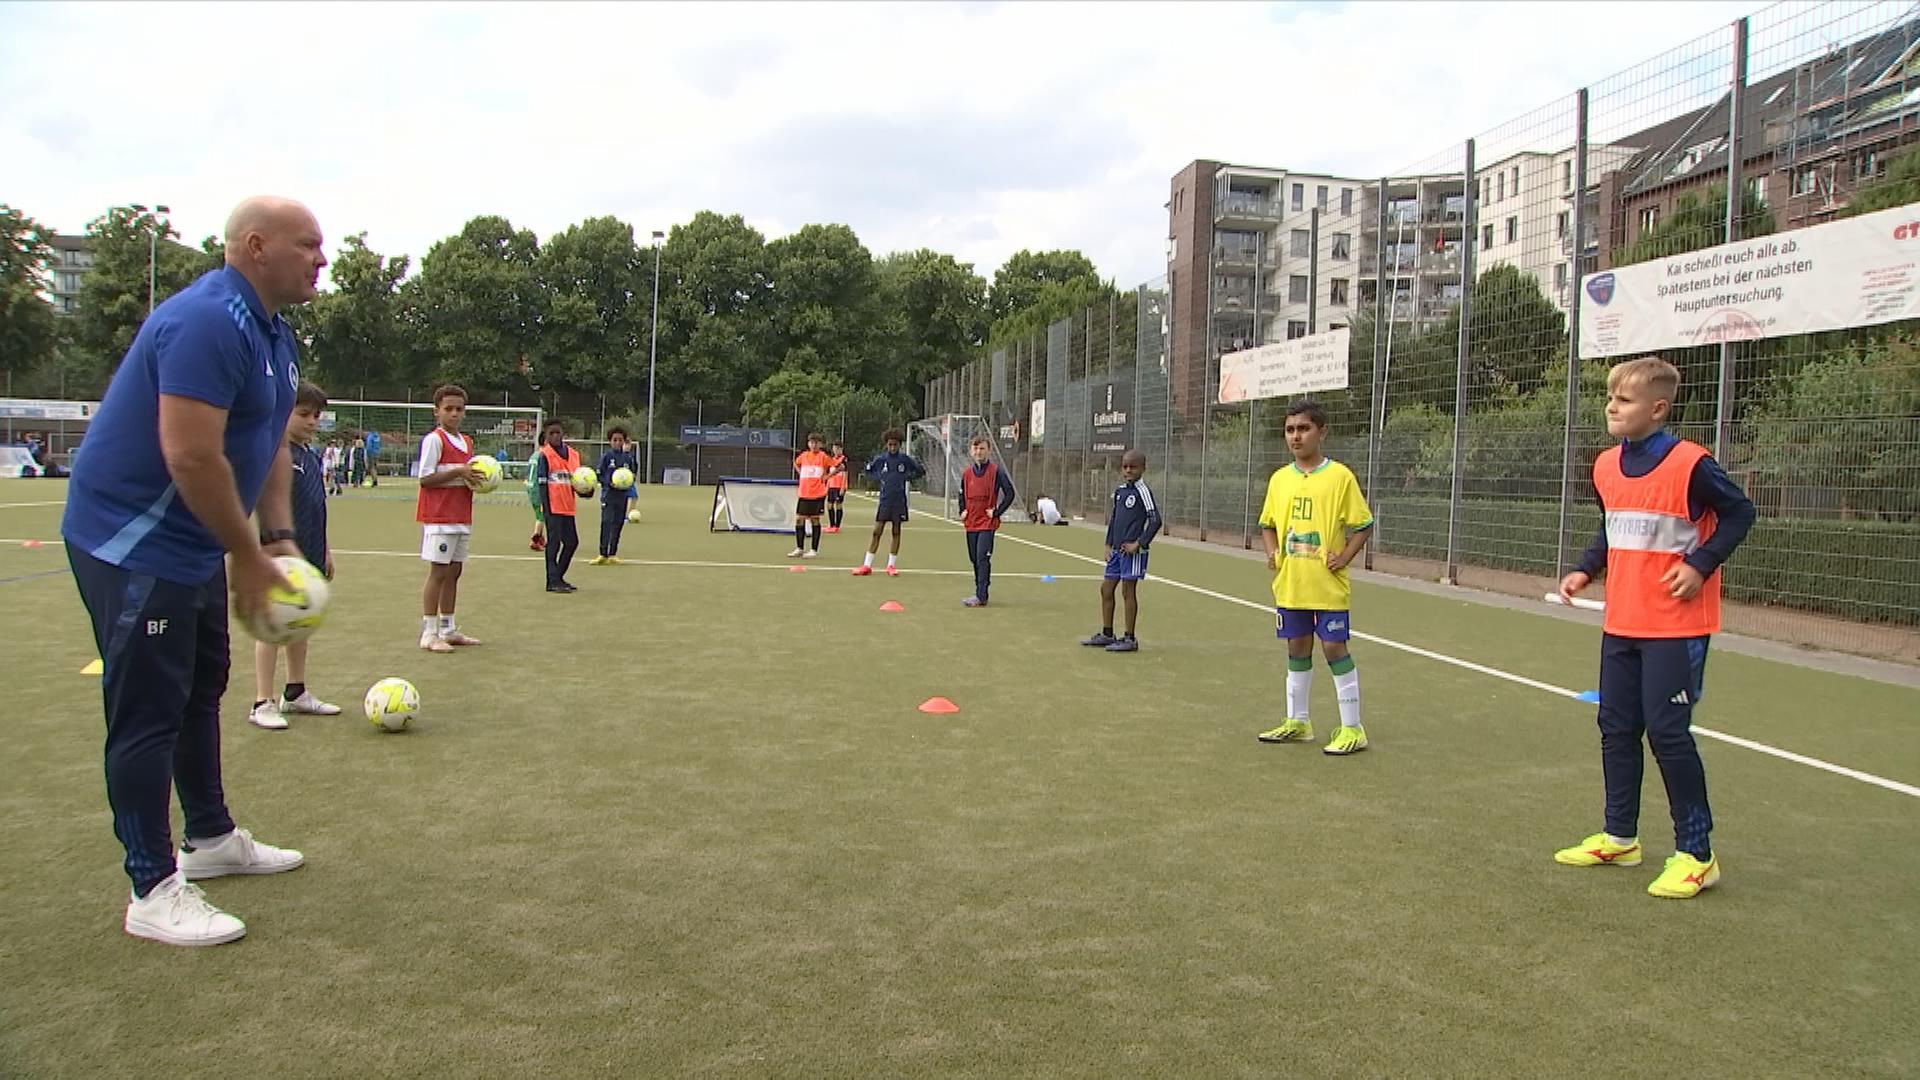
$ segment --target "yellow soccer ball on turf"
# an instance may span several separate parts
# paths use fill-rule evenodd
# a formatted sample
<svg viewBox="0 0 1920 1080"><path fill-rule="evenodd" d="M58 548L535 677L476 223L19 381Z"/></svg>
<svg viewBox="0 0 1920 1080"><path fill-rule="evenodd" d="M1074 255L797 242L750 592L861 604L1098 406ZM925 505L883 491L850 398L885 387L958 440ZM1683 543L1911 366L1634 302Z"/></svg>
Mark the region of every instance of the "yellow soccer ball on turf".
<svg viewBox="0 0 1920 1080"><path fill-rule="evenodd" d="M630 509L627 515L627 521L630 523L638 523L641 519L640 511L637 509Z"/></svg>
<svg viewBox="0 0 1920 1080"><path fill-rule="evenodd" d="M591 467L582 466L572 472L572 486L578 494L585 496L594 494L598 488L598 476Z"/></svg>
<svg viewBox="0 0 1920 1080"><path fill-rule="evenodd" d="M306 641L323 623L329 598L328 582L320 570L300 557L280 556L273 560L293 588L288 589L276 585L269 590L265 606L246 623L247 631L259 641L274 645L285 645Z"/></svg>
<svg viewBox="0 0 1920 1080"><path fill-rule="evenodd" d="M491 493L496 490L502 477L502 466L492 455L475 455L469 462L475 477L474 491L481 494Z"/></svg>
<svg viewBox="0 0 1920 1080"><path fill-rule="evenodd" d="M369 489L375 486L374 480L370 477L363 480L360 487Z"/></svg>
<svg viewBox="0 0 1920 1080"><path fill-rule="evenodd" d="M377 682L367 692L364 699L365 714L374 726L386 732L398 732L406 730L410 726L420 707L420 698L417 689L407 680L396 677L388 677Z"/></svg>
<svg viewBox="0 0 1920 1080"><path fill-rule="evenodd" d="M635 475L631 469L624 467L619 467L611 474L610 483L613 488L619 490L625 490L631 488L635 481Z"/></svg>

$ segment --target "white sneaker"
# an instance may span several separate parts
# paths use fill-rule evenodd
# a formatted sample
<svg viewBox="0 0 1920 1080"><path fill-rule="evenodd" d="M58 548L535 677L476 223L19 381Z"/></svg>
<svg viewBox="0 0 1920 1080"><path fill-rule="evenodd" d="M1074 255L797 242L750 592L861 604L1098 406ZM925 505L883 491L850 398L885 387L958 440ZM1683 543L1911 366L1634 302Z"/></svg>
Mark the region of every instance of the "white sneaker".
<svg viewBox="0 0 1920 1080"><path fill-rule="evenodd" d="M304 857L300 851L279 848L255 841L246 829L237 828L218 844L191 850L183 849L178 853L177 860L180 874L190 880L200 880L233 874L269 874L292 870L304 864Z"/></svg>
<svg viewBox="0 0 1920 1080"><path fill-rule="evenodd" d="M342 711L339 706L324 702L307 689L297 698L291 700L281 699L280 712L300 714L330 716L339 715ZM285 726L284 718L280 726Z"/></svg>
<svg viewBox="0 0 1920 1080"><path fill-rule="evenodd" d="M248 716L249 722L260 728L268 730L286 730L289 725L277 700L269 699L253 707Z"/></svg>
<svg viewBox="0 0 1920 1080"><path fill-rule="evenodd" d="M146 897L131 897L126 910L124 928L128 934L179 946L204 946L222 944L236 940L245 935L244 922L210 905L199 887L190 883L179 871L150 890Z"/></svg>
<svg viewBox="0 0 1920 1080"><path fill-rule="evenodd" d="M471 637L456 629L442 634L441 639L449 645L455 647L463 647L478 646L482 644L480 640Z"/></svg>
<svg viewBox="0 0 1920 1080"><path fill-rule="evenodd" d="M424 631L421 637L419 647L423 650L438 653L449 653L453 651L453 647L442 639L436 631Z"/></svg>
<svg viewBox="0 0 1920 1080"><path fill-rule="evenodd" d="M818 550L809 550L804 553L802 557L809 559L817 558L819 554Z"/></svg>
<svg viewBox="0 0 1920 1080"><path fill-rule="evenodd" d="M800 557L805 554L804 549L797 547L788 553L787 552L787 557L791 558L796 557Z"/></svg>

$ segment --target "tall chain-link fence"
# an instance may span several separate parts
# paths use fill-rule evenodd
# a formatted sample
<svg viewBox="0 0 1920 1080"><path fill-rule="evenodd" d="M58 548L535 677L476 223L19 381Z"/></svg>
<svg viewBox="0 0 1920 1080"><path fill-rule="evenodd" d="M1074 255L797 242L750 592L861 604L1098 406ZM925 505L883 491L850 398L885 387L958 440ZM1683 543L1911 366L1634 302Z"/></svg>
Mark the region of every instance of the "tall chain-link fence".
<svg viewBox="0 0 1920 1080"><path fill-rule="evenodd" d="M1604 417L1608 360L1579 356L1582 277L1740 240L1798 230L1920 200L1920 10L1905 4L1782 3L1380 177L1340 177L1195 161L1171 184L1169 273L986 353L926 386L926 412L980 415L994 422L1019 485L1089 519L1103 517L1123 445L1149 454L1149 478L1173 535L1253 548L1266 478L1292 459L1282 434L1287 396L1241 401L1221 381L1221 357L1342 328L1347 332L1346 386L1312 393L1332 420L1328 452L1362 476L1380 527L1368 561L1377 569L1533 595L1576 563L1601 523L1590 480L1593 459L1611 443ZM1920 661L1920 325L1910 321L1657 351L1683 374L1670 430L1706 445L1757 504L1761 518L1725 572L1729 630Z"/></svg>

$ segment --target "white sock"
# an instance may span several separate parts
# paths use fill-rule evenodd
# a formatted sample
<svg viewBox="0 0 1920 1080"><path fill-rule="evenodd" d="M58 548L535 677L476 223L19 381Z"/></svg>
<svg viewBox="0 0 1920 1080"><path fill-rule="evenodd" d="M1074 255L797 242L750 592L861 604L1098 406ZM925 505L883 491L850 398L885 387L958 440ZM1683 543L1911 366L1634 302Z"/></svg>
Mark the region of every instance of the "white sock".
<svg viewBox="0 0 1920 1080"><path fill-rule="evenodd" d="M1637 838L1626 838L1614 836L1611 834L1606 834L1606 838L1611 842L1618 846L1632 846L1637 842Z"/></svg>
<svg viewBox="0 0 1920 1080"><path fill-rule="evenodd" d="M455 629L455 616L451 613L446 613L439 616L439 633L443 636L451 635Z"/></svg>
<svg viewBox="0 0 1920 1080"><path fill-rule="evenodd" d="M897 555L889 554L887 564L890 568L896 566Z"/></svg>
<svg viewBox="0 0 1920 1080"><path fill-rule="evenodd" d="M1287 675L1286 691L1287 707L1287 718L1292 720L1307 721L1309 717L1310 692L1313 676L1312 670L1302 671L1290 671Z"/></svg>
<svg viewBox="0 0 1920 1080"><path fill-rule="evenodd" d="M873 553L869 552L864 557L863 566L869 568L871 567L873 559Z"/></svg>
<svg viewBox="0 0 1920 1080"><path fill-rule="evenodd" d="M423 634L437 634L438 630L438 616L430 615L422 617L422 630Z"/></svg>
<svg viewBox="0 0 1920 1080"><path fill-rule="evenodd" d="M197 850L215 847L234 834L230 831L214 837L206 838L186 838L185 845Z"/></svg>
<svg viewBox="0 0 1920 1080"><path fill-rule="evenodd" d="M1333 678L1342 725L1349 727L1361 727L1360 702L1357 669L1350 669L1343 674L1335 674Z"/></svg>

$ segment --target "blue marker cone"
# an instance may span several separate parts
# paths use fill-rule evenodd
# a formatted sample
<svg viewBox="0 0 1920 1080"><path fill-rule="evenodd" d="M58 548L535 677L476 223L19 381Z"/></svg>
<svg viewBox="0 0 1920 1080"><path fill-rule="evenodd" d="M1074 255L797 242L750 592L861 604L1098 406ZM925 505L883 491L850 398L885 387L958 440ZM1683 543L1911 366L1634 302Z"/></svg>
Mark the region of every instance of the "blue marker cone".
<svg viewBox="0 0 1920 1080"><path fill-rule="evenodd" d="M1042 583L1053 583L1057 579L1052 575L1043 575L1041 579Z"/></svg>
<svg viewBox="0 0 1920 1080"><path fill-rule="evenodd" d="M1581 691L1577 696L1577 700L1582 702L1598 704L1601 700L1599 691L1595 690Z"/></svg>

